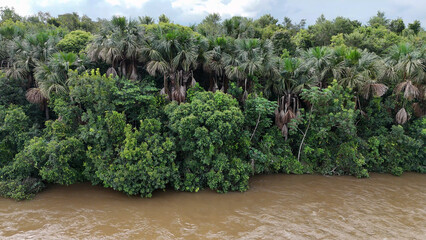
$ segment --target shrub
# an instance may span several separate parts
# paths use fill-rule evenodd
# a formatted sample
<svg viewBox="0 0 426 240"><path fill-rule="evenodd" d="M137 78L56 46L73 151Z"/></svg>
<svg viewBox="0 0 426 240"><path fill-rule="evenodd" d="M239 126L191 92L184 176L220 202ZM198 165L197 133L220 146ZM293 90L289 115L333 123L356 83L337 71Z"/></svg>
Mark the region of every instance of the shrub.
<svg viewBox="0 0 426 240"><path fill-rule="evenodd" d="M246 159L249 141L248 133L243 131L244 117L238 106L238 102L229 95L223 93L219 91L215 93L207 92L196 92L190 103L178 104L173 102L166 107L166 113L169 118L169 126L172 132L176 136L177 148L177 163L179 166L180 177L175 184L175 189L190 191L197 191L205 187L209 187L220 192L225 192L231 190L245 191L248 187L248 178L250 171L249 163L240 159ZM218 179L213 178L217 175Z"/></svg>

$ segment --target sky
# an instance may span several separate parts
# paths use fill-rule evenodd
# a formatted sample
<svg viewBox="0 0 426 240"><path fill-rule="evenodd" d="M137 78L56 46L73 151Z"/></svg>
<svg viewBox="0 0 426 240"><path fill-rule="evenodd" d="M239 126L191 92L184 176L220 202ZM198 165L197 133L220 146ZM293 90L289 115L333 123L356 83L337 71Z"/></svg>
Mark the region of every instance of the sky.
<svg viewBox="0 0 426 240"><path fill-rule="evenodd" d="M316 19L322 14L328 19L332 19L338 16L346 17L366 23L371 16L376 15L377 11L384 11L387 18L394 19L401 17L406 24L418 19L425 27L426 21L426 0L0 0L0 7L13 7L18 14L25 16L35 14L40 11L48 12L53 16L65 13L77 12L80 16L84 14L93 19L102 18L110 19L114 15L124 16L134 18L147 15L157 19L159 15L164 13L175 23L186 25L198 23L207 15L211 13L219 13L225 19L234 16L242 16L256 18L268 13L281 21L286 16L297 22L302 19L306 19L308 24L314 24Z"/></svg>

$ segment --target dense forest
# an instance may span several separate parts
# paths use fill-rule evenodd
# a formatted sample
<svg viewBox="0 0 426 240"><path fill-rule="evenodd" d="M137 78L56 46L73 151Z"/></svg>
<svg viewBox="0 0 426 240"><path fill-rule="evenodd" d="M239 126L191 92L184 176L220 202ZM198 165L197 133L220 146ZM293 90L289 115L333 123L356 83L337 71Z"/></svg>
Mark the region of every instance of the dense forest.
<svg viewBox="0 0 426 240"><path fill-rule="evenodd" d="M401 19L388 19L382 11L365 23L341 17L330 20L321 15L314 24L307 27L304 19L297 23L285 17L282 22L269 15L254 19L237 16L222 20L218 14L210 14L200 23L189 27L176 24L163 14L157 20L147 16L131 19L123 17L93 20L75 13L54 17L46 13L23 17L10 8L1 8L0 16L0 195L18 200L31 198L49 184L70 184L86 181L132 195L150 197L155 190L170 188L182 191L197 191L207 188L220 192L248 190L250 176L257 174L280 173L295 174L312 173L368 177L370 172L391 173L399 176L405 171L426 172L426 125L425 46L426 34L419 21L407 24Z"/></svg>

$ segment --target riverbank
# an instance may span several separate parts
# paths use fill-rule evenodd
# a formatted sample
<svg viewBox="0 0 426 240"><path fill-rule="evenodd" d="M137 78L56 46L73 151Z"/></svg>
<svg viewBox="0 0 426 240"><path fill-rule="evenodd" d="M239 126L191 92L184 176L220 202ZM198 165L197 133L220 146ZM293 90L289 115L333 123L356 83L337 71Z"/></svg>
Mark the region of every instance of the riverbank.
<svg viewBox="0 0 426 240"><path fill-rule="evenodd" d="M422 239L426 234L426 174L406 173L399 177L386 174L371 174L370 178L360 179L348 176L294 175L278 175L256 176L250 179L250 189L245 193L233 192L219 194L210 190L204 190L198 193L179 192L171 190L155 192L152 198L129 197L117 191L85 183L68 186L53 185L30 201L18 202L0 197L0 238L5 239L44 238L69 239L73 238L132 239L194 239L198 238L209 239L254 239L258 238L281 239L313 238L340 239L356 238L361 239Z"/></svg>

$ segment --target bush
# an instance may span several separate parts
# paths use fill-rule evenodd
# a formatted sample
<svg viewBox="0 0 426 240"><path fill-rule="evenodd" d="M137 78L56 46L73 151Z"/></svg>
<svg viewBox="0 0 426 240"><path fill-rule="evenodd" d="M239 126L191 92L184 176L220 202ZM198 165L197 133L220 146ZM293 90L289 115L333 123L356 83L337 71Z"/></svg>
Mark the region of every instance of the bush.
<svg viewBox="0 0 426 240"><path fill-rule="evenodd" d="M61 51L79 53L80 51L85 49L88 43L92 38L92 34L91 33L80 30L75 30L65 35L63 39L57 44L57 46Z"/></svg>
<svg viewBox="0 0 426 240"><path fill-rule="evenodd" d="M141 122L140 130L134 129L133 131L128 124L124 132L126 137L121 151L118 152L118 157L111 162L108 168L98 170L98 176L103 182L106 187L111 187L117 190L122 191L130 195L139 194L145 197L150 197L153 191L157 189L165 189L170 180L176 177L177 168L174 163L175 158L174 143L172 139L162 136L161 131L161 123L157 120L151 118Z"/></svg>
<svg viewBox="0 0 426 240"><path fill-rule="evenodd" d="M359 111L355 109L354 97L350 89L345 89L334 80L331 86L321 90L315 87L309 90L304 89L301 95L302 99L310 103L312 107L309 111L304 112L301 119L292 120L294 124L290 126L292 130L290 133L294 135L301 131L307 133L305 141L302 146L301 159L307 166L310 171L319 172L326 174L341 174L345 173L354 174L357 176L367 176L362 169L363 164L356 152L357 148L353 141L357 141L356 127L355 122L358 116ZM297 147L302 144L298 142Z"/></svg>
<svg viewBox="0 0 426 240"><path fill-rule="evenodd" d="M278 128L272 127L268 132L263 135L262 140L256 143L252 143L255 145L251 149L249 155L255 174L276 173L287 173L302 174L305 170L303 166L297 159L293 154L288 142L285 141Z"/></svg>
<svg viewBox="0 0 426 240"><path fill-rule="evenodd" d="M368 139L368 153L366 159L367 165L370 171L383 172L387 172L396 175L400 175L405 171L413 171L425 173L426 171L426 150L424 142L421 138L417 139L411 137L405 134L403 127L399 125L397 126L394 125L389 133L385 135L375 136ZM417 129L424 134L425 127L424 120L420 120L423 122L423 126L419 125L417 126L424 130Z"/></svg>
<svg viewBox="0 0 426 240"><path fill-rule="evenodd" d="M110 187L116 190L125 192L126 194L133 195L139 194L144 197L151 197L153 191L159 189L165 189L168 183L177 177L177 167L174 162L176 155L174 141L170 138L163 134L162 123L155 119L148 119L141 121L139 129L132 129L131 125L125 125L124 116L116 112L106 113L105 121L98 118L99 126L103 125L103 129L97 129L96 134L102 131L100 142L89 147L88 156L91 162L86 163L86 174L90 176L94 174L96 178L91 177L94 183L101 183L106 187Z"/></svg>
<svg viewBox="0 0 426 240"><path fill-rule="evenodd" d="M11 198L17 200L24 200L33 198L34 196L44 188L44 184L38 179L34 178L26 178L22 180L0 181L0 196Z"/></svg>
<svg viewBox="0 0 426 240"><path fill-rule="evenodd" d="M173 102L166 107L166 113L169 118L169 126L172 132L176 136L177 148L177 163L179 166L180 177L175 184L176 189L188 191L197 191L206 187L222 192L233 190L245 191L248 187L248 178L250 171L249 163L240 159L246 159L249 141L248 133L243 131L244 117L238 106L238 102L229 95L223 93L219 91L215 93L207 92L197 92L192 98L191 102L178 105L177 103ZM218 179L212 177L217 175Z"/></svg>
<svg viewBox="0 0 426 240"><path fill-rule="evenodd" d="M0 168L5 165L10 163L14 157L20 150L24 148L25 142L29 140L33 136L37 134L37 130L35 128L31 128L30 118L27 116L22 108L11 104L8 108L0 105Z"/></svg>

